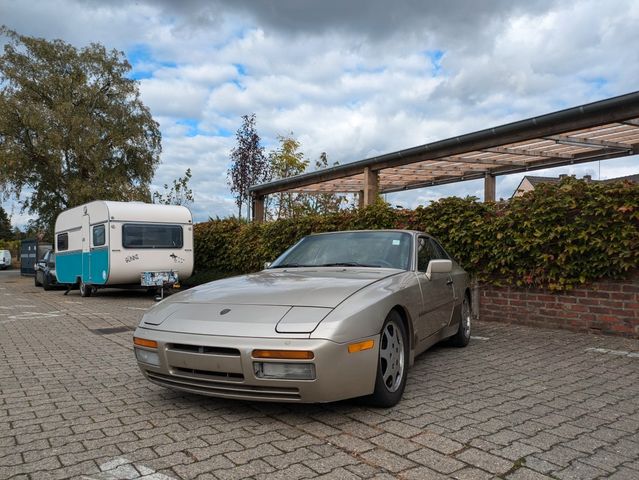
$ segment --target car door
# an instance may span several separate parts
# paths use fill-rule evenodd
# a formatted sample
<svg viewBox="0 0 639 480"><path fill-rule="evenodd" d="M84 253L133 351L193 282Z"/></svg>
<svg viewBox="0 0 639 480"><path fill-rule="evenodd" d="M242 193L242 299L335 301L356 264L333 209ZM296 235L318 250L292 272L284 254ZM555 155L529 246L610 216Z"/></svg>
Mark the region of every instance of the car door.
<svg viewBox="0 0 639 480"><path fill-rule="evenodd" d="M442 258L440 253L436 249L428 236L419 236L417 242L417 274L422 295L423 310L420 316L423 320L426 336L430 336L449 324L454 304L454 294L452 278L449 273L432 273L429 278L426 274L428 263L433 260Z"/></svg>

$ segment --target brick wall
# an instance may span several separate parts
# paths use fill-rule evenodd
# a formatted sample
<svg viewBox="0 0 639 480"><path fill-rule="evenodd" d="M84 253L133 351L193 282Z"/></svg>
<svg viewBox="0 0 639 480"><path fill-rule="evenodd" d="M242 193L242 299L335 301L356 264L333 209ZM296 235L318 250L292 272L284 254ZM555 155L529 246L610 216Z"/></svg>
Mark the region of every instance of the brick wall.
<svg viewBox="0 0 639 480"><path fill-rule="evenodd" d="M624 280L604 280L578 287L568 292L554 293L543 290L520 288L501 288L485 285L479 286L479 318L483 320L550 328L566 329L576 331L608 334L639 338L639 272L635 272Z"/></svg>

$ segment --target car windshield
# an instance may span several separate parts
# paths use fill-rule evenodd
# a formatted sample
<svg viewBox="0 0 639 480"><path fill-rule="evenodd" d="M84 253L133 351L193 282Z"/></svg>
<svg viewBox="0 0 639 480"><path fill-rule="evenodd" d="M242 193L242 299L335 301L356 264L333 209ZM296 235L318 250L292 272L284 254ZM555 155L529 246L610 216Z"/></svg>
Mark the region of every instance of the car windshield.
<svg viewBox="0 0 639 480"><path fill-rule="evenodd" d="M316 267L329 266L378 267L393 268L406 270L410 269L411 235L405 232L373 231L364 231L360 232L345 232L315 235L306 237L284 253L269 268Z"/></svg>

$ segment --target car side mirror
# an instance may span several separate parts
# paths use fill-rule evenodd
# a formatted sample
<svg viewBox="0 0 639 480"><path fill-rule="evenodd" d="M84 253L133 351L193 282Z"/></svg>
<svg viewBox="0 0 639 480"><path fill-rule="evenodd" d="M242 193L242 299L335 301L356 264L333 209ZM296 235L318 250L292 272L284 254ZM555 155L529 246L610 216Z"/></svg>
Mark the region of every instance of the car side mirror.
<svg viewBox="0 0 639 480"><path fill-rule="evenodd" d="M266 269L270 268L270 267L272 263L273 262L265 262L264 265L264 269Z"/></svg>
<svg viewBox="0 0 639 480"><path fill-rule="evenodd" d="M431 260L428 265L425 273L426 277L430 280L432 278L432 274L437 273L450 273L452 270L452 261L447 259L438 259L436 260Z"/></svg>

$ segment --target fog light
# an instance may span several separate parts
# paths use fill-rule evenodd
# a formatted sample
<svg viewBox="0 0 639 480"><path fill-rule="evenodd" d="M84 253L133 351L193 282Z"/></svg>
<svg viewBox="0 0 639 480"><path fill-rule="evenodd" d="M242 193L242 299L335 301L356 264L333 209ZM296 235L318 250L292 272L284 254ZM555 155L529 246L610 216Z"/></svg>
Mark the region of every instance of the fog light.
<svg viewBox="0 0 639 480"><path fill-rule="evenodd" d="M254 373L257 378L282 379L301 380L311 380L315 379L315 369L314 364L308 363L284 363L262 362L254 362Z"/></svg>
<svg viewBox="0 0 639 480"><path fill-rule="evenodd" d="M160 366L160 361L158 353L156 352L136 348L135 351L136 357L138 361L144 363L156 366Z"/></svg>

